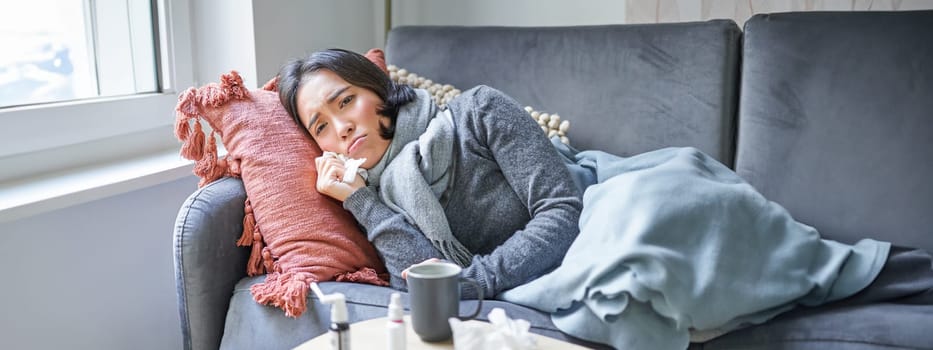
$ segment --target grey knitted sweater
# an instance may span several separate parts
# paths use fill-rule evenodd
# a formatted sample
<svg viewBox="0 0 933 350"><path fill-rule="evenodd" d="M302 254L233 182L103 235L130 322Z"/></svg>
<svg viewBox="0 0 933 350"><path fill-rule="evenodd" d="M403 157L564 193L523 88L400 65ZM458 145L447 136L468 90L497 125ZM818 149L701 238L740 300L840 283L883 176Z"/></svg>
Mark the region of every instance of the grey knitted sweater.
<svg viewBox="0 0 933 350"><path fill-rule="evenodd" d="M445 212L452 234L473 254L472 263L464 271L464 276L478 280L488 298L542 275L558 265L579 231L577 224L582 206L580 193L551 143L517 102L499 91L485 86L480 86L466 91L448 103L455 127L454 168L453 182L445 196L446 202ZM382 202L377 189L365 186L351 194L343 204L364 228L390 273L390 286L399 289L407 289L400 272L413 264L432 258L444 257L421 232ZM475 297L475 291L464 290L464 297Z"/></svg>

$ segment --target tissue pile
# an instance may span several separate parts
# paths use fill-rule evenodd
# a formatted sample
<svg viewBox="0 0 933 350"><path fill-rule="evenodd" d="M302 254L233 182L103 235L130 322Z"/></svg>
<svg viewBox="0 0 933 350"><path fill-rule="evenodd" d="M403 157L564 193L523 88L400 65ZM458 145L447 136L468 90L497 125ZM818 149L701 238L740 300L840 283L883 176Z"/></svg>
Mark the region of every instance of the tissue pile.
<svg viewBox="0 0 933 350"><path fill-rule="evenodd" d="M493 349L524 350L537 349L536 341L529 331L531 325L528 321L520 319L514 320L506 316L505 311L500 308L495 308L488 313L489 324L478 322L464 322L452 316L449 321L453 335L453 341L455 350L468 349Z"/></svg>

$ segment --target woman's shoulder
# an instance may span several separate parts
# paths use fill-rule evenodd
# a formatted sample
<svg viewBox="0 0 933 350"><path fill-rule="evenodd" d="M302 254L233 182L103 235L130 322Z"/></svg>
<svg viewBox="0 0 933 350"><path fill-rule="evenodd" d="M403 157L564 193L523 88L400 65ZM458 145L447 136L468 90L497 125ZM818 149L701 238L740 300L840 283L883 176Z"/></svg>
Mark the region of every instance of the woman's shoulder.
<svg viewBox="0 0 933 350"><path fill-rule="evenodd" d="M446 104L452 109L463 111L471 110L476 111L484 111L497 109L507 104L518 104L512 97L497 89L486 85L478 85L464 91Z"/></svg>
<svg viewBox="0 0 933 350"><path fill-rule="evenodd" d="M540 133L540 127L528 113L515 99L498 89L484 85L479 85L463 92L458 98L448 102L447 106L450 110L455 124L464 127L457 129L461 132L479 135L483 138L493 134L504 133L515 135L519 130Z"/></svg>
<svg viewBox="0 0 933 350"><path fill-rule="evenodd" d="M485 85L477 85L465 91L458 96L459 98L478 99L485 99L507 97L511 98L501 91L495 88Z"/></svg>

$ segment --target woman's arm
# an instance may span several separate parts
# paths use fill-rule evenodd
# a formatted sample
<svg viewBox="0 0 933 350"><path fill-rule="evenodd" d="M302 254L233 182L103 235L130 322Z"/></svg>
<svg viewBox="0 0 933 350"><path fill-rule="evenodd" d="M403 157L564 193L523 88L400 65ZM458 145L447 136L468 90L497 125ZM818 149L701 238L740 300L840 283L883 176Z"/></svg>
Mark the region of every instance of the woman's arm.
<svg viewBox="0 0 933 350"><path fill-rule="evenodd" d="M344 208L351 212L360 224L364 227L369 239L374 245L390 274L390 284L393 288L407 290L407 285L401 275L402 271L410 266L424 261L431 258L443 258L442 254L435 248L422 232L405 220L403 215L395 212L382 202L377 191L371 187L363 187L351 194L343 203Z"/></svg>
<svg viewBox="0 0 933 350"><path fill-rule="evenodd" d="M345 209L351 212L359 223L364 226L369 241L374 244L390 275L390 285L397 289L407 289L402 272L411 265L433 258L438 258L442 255L419 230L405 220L403 215L396 213L381 201L378 193L375 189L367 187L361 177L356 177L352 183L346 183L341 180L346 170L343 161L332 157L319 157L315 160L318 173L316 187L318 191L342 202Z"/></svg>
<svg viewBox="0 0 933 350"><path fill-rule="evenodd" d="M502 244L487 255L474 256L471 266L464 270L464 274L479 281L484 287L484 294L490 297L542 275L558 265L579 231L578 222L582 208L581 195L559 155L538 125L516 101L495 89L481 86L466 92L460 97L469 99L463 106L472 105L471 110L462 110L459 117L468 117L479 144L488 148L511 188L524 203L531 218L522 230L516 231Z"/></svg>

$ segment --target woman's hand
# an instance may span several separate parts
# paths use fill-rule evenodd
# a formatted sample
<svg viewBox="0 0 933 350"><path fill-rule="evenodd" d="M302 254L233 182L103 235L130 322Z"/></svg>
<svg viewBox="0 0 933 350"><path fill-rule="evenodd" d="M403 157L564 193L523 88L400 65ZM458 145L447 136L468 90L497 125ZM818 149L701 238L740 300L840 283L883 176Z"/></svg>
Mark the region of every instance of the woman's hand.
<svg viewBox="0 0 933 350"><path fill-rule="evenodd" d="M423 262L412 265L402 271L401 274L402 278L407 280L407 275L410 268L428 263L441 261L441 259L435 258L430 258L430 259L423 261Z"/></svg>
<svg viewBox="0 0 933 350"><path fill-rule="evenodd" d="M365 187L365 182L360 176L356 176L352 183L346 183L342 181L345 171L344 162L339 159L331 157L322 157L315 158L316 167L318 176L316 186L317 191L330 197L342 202L354 192L360 188Z"/></svg>

